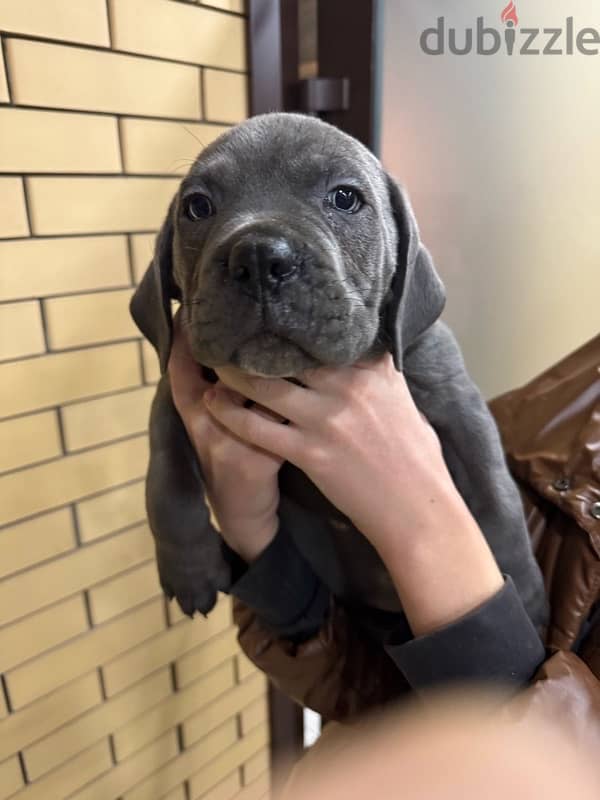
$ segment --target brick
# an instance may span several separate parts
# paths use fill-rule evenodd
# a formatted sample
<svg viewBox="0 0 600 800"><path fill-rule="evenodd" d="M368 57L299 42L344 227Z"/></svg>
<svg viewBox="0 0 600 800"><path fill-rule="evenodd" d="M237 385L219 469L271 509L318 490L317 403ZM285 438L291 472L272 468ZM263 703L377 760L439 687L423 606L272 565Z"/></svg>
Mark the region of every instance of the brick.
<svg viewBox="0 0 600 800"><path fill-rule="evenodd" d="M268 717L268 706L266 693L258 699L243 709L240 716L241 720L241 724L242 734L245 735L258 725L266 722Z"/></svg>
<svg viewBox="0 0 600 800"><path fill-rule="evenodd" d="M218 781L228 775L256 752L263 748L268 740L267 726L261 726L248 735L241 739L200 770L194 772L189 781L191 797L195 800L199 798ZM202 745L203 739L195 747L186 752L192 753Z"/></svg>
<svg viewBox="0 0 600 800"><path fill-rule="evenodd" d="M45 239L28 239L0 242L0 300L10 300L84 291L94 289L113 288L129 286L130 280L128 262L127 239L123 236L92 236L88 237Z"/></svg>
<svg viewBox="0 0 600 800"><path fill-rule="evenodd" d="M270 788L270 777L268 772L264 772L261 776L254 780L243 788L240 793L235 796L234 800L259 800L266 797Z"/></svg>
<svg viewBox="0 0 600 800"><path fill-rule="evenodd" d="M186 173L201 151L224 131L228 130L228 126L171 122L139 119L122 119L121 127L126 172L158 174ZM188 9L182 4L181 8Z"/></svg>
<svg viewBox="0 0 600 800"><path fill-rule="evenodd" d="M27 772L31 780L36 780L41 776L109 734L165 697L171 694L171 681L168 669L163 669L111 700L103 703L88 711L24 750L24 758Z"/></svg>
<svg viewBox="0 0 600 800"><path fill-rule="evenodd" d="M82 595L77 595L12 624L0 629L0 672L5 672L57 645L88 630L86 611Z"/></svg>
<svg viewBox="0 0 600 800"><path fill-rule="evenodd" d="M0 39L0 102L9 102L9 95L7 82L6 78L5 67L3 57L3 52L1 46L1 36Z"/></svg>
<svg viewBox="0 0 600 800"><path fill-rule="evenodd" d="M270 764L269 753L267 749L263 749L257 753L243 765L244 784L249 784L254 782L262 775L269 770Z"/></svg>
<svg viewBox="0 0 600 800"><path fill-rule="evenodd" d="M203 2L201 0L201 4L206 6L241 14L244 13L244 0L206 0Z"/></svg>
<svg viewBox="0 0 600 800"><path fill-rule="evenodd" d="M13 100L16 104L179 118L198 119L200 111L200 87L197 67L157 61L126 55L8 38L6 43L8 63L12 78Z"/></svg>
<svg viewBox="0 0 600 800"><path fill-rule="evenodd" d="M167 730L179 724L201 707L205 707L214 696L221 695L235 685L235 678L232 662L223 665L192 685L167 697L148 711L134 719L113 734L117 760L121 761L144 746ZM213 715L212 724L207 727L207 733L220 724L230 715L224 711Z"/></svg>
<svg viewBox="0 0 600 800"><path fill-rule="evenodd" d="M114 395L67 406L63 410L63 421L67 450L72 451L133 434L147 431L150 406L156 390L152 387L144 387Z"/></svg>
<svg viewBox="0 0 600 800"><path fill-rule="evenodd" d="M228 69L243 70L247 68L245 46L245 20L220 14L205 8L182 4L175 6L168 0L112 0L110 7L114 46L118 49L154 56L169 58Z"/></svg>
<svg viewBox="0 0 600 800"><path fill-rule="evenodd" d="M117 488L98 496L79 502L76 507L80 535L82 542L88 542L115 531L140 522L146 519L144 481L140 480L126 486Z"/></svg>
<svg viewBox="0 0 600 800"><path fill-rule="evenodd" d="M148 234L135 234L130 237L131 241L131 247L133 274L135 283L138 284L148 268L153 257L156 233L150 233Z"/></svg>
<svg viewBox="0 0 600 800"><path fill-rule="evenodd" d="M248 90L247 79L245 75L224 72L208 69L204 69L204 78L206 119L223 123L239 123L248 116Z"/></svg>
<svg viewBox="0 0 600 800"><path fill-rule="evenodd" d="M161 798L161 800L186 800L187 796L183 784Z"/></svg>
<svg viewBox="0 0 600 800"><path fill-rule="evenodd" d="M237 654L237 666L239 679L243 680L259 671L255 665L251 662L243 652Z"/></svg>
<svg viewBox="0 0 600 800"><path fill-rule="evenodd" d="M189 653L176 661L176 667L177 683L180 688L187 686L199 677L227 659L233 657L239 650L237 642L237 628L233 626L221 634L214 636L204 645L193 650Z"/></svg>
<svg viewBox="0 0 600 800"><path fill-rule="evenodd" d="M68 509L61 510L39 516L0 531L0 579L24 568L33 566L44 560L71 550L76 544L72 517Z"/></svg>
<svg viewBox="0 0 600 800"><path fill-rule="evenodd" d="M145 800L156 795L157 787L162 792L179 784L189 775L192 770L209 763L212 759L234 744L237 738L237 731L235 720L231 719L226 722L199 743L197 747L184 752L158 772L124 795L124 800Z"/></svg>
<svg viewBox="0 0 600 800"><path fill-rule="evenodd" d="M23 709L12 714L2 722L2 735L0 739L0 761L18 751L23 750L26 746L51 733L64 724L102 702L97 670L94 671L64 686Z"/></svg>
<svg viewBox="0 0 600 800"><path fill-rule="evenodd" d="M16 418L0 423L0 472L13 469L58 456L62 453L56 412L52 411Z"/></svg>
<svg viewBox="0 0 600 800"><path fill-rule="evenodd" d="M106 579L148 559L153 553L152 537L146 526L143 525L97 543L79 548L75 551L2 581L0 585L0 625L7 624ZM14 601L15 596L19 598L18 606Z"/></svg>
<svg viewBox="0 0 600 800"><path fill-rule="evenodd" d="M168 794L161 797L160 800L187 800L187 796L186 794L185 787L183 784L170 791Z"/></svg>
<svg viewBox="0 0 600 800"><path fill-rule="evenodd" d="M206 792L199 796L192 797L192 800L230 800L240 791L240 779L239 770L235 770L225 778L221 780L213 786Z"/></svg>
<svg viewBox="0 0 600 800"><path fill-rule="evenodd" d="M0 218L0 237L16 237L29 235L29 230L22 179L15 177L0 177L0 207L2 211Z"/></svg>
<svg viewBox="0 0 600 800"><path fill-rule="evenodd" d="M112 291L50 299L43 301L48 329L50 348L55 349L70 348L120 339L132 338L140 333L135 326L128 307L131 296L131 290Z"/></svg>
<svg viewBox="0 0 600 800"><path fill-rule="evenodd" d="M203 709L183 722L183 733L185 745L189 747L206 736L221 720L239 713L243 707L265 691L266 679L262 676L257 676L239 685L235 689L225 692L219 697L204 705Z"/></svg>
<svg viewBox="0 0 600 800"><path fill-rule="evenodd" d="M27 302L13 303L0 305L0 360L14 359L42 353L45 351L44 333L43 334L40 304L36 301L25 301Z"/></svg>
<svg viewBox="0 0 600 800"><path fill-rule="evenodd" d="M106 116L31 110L16 108L1 108L0 113L0 172L121 172L117 124L116 119Z"/></svg>
<svg viewBox="0 0 600 800"><path fill-rule="evenodd" d="M53 354L27 360L0 364L0 417L24 413L99 394L139 385L141 378L137 346L134 342L58 354Z"/></svg>
<svg viewBox="0 0 600 800"><path fill-rule="evenodd" d="M119 484L143 476L146 470L148 457L148 443L145 435L69 456L59 460L45 463L0 476L0 524L9 523L30 515L72 502L92 493L104 490L115 484Z"/></svg>
<svg viewBox="0 0 600 800"><path fill-rule="evenodd" d="M122 232L158 228L162 223L169 203L179 184L179 180L171 178L69 177L35 177L28 179L33 229L34 234L66 234L79 233ZM69 215L64 214L64 207L69 207Z"/></svg>
<svg viewBox="0 0 600 800"><path fill-rule="evenodd" d="M148 563L133 569L118 577L107 581L89 590L90 604L94 624L100 624L148 600L163 595L159 584L156 563L153 557Z"/></svg>
<svg viewBox="0 0 600 800"><path fill-rule="evenodd" d="M144 340L142 343L142 357L145 382L156 383L160 378L160 368L156 351L148 341Z"/></svg>
<svg viewBox="0 0 600 800"><path fill-rule="evenodd" d="M186 618L183 622L172 627L150 642L140 645L105 665L103 671L107 695L112 696L153 671L168 664L221 631L230 624L230 602L222 599L206 618L196 617L193 621Z"/></svg>
<svg viewBox="0 0 600 800"><path fill-rule="evenodd" d="M95 666L103 663L142 641L156 635L163 628L162 601L152 601L143 607L95 629L85 636L57 648L7 673L5 677L13 708L20 708L74 678L87 672Z"/></svg>
<svg viewBox="0 0 600 800"><path fill-rule="evenodd" d="M121 796L131 787L143 780L150 774L155 772L159 767L173 759L177 760L178 749L177 738L174 730L169 732L129 759L113 768L99 779L75 794L70 800L104 800ZM149 779L154 789L159 788L163 792L169 788L161 783L153 784L154 778ZM148 799L156 796L155 790L144 796Z"/></svg>
<svg viewBox="0 0 600 800"><path fill-rule="evenodd" d="M79 754L40 780L26 787L23 792L14 796L14 800L49 800L49 798L63 798L70 797L71 793L111 768L112 764L108 740L106 739Z"/></svg>
<svg viewBox="0 0 600 800"><path fill-rule="evenodd" d="M19 0L18 4L11 0L0 0L0 29L7 31L101 46L110 46L107 15L104 0L86 0L86 2L74 2L70 0L46 0L42 3L37 0Z"/></svg>
<svg viewBox="0 0 600 800"><path fill-rule="evenodd" d="M9 797L23 787L23 778L21 769L18 758L15 756L0 764L0 800L4 800Z"/></svg>

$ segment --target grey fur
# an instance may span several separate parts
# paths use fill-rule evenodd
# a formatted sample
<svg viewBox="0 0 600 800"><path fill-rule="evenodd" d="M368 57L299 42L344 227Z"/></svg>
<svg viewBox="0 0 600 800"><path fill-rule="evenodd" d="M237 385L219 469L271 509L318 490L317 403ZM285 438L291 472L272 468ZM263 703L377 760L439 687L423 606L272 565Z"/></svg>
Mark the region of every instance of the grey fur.
<svg viewBox="0 0 600 800"><path fill-rule="evenodd" d="M231 364L255 374L293 378L306 368L323 364L344 365L391 350L396 368L403 371L416 404L437 431L452 478L481 527L502 571L512 576L530 617L539 628L546 620L547 609L541 574L532 552L518 491L507 469L497 429L482 396L468 375L451 330L439 319L445 302L444 287L422 242L406 192L386 174L378 160L354 138L315 118L294 114L273 113L255 117L228 131L201 152L174 198L157 241L155 257L132 300L131 313L141 331L157 348L162 374L150 418L151 454L146 487L147 510L156 542L159 573L165 593L178 599L184 613L207 612L214 606L217 590L227 590L232 580L219 535L210 524L199 463L172 402L166 370L171 342L170 297L182 298L185 326L195 360L208 368ZM280 472L280 517L319 576L342 598L389 610L399 609L397 597L383 563L369 543L296 467L286 461ZM337 211L323 201L331 189L343 184L357 187L366 202L354 215ZM197 190L210 196L217 212L207 220L191 221L182 212L186 196ZM294 271L282 279L269 279L260 252L284 254L268 263ZM241 262L244 280L234 269Z"/></svg>

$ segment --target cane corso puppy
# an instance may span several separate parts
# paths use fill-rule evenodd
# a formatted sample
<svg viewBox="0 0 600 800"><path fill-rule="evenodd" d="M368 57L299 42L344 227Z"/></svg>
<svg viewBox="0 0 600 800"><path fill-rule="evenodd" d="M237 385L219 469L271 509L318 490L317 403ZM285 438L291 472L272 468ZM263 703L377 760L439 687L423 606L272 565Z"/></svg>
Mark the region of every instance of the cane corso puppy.
<svg viewBox="0 0 600 800"><path fill-rule="evenodd" d="M131 312L139 328L157 350L162 374L150 416L150 460L146 488L147 512L155 540L160 583L169 597L176 597L184 613L210 612L218 590L227 591L231 581L230 567L204 498L202 469L172 401L167 370L172 334L171 300L181 300L191 352L210 380L217 380L212 368L231 364L251 374L297 379L303 369L324 365L346 365L391 351L396 368L403 371L412 397L439 436L448 468L458 489L479 524L503 573L511 575L529 614L538 628L545 620L546 604L541 574L533 555L519 494L506 466L497 428L478 389L468 375L453 334L440 318L445 302L444 287L421 240L406 191L387 174L376 157L357 140L317 118L297 114L271 113L254 117L224 133L201 152L174 197L156 241L155 256L132 299ZM279 475L281 495L279 517L318 576L341 598L386 610L399 610L398 598L385 567L370 544L297 467L285 461Z"/></svg>

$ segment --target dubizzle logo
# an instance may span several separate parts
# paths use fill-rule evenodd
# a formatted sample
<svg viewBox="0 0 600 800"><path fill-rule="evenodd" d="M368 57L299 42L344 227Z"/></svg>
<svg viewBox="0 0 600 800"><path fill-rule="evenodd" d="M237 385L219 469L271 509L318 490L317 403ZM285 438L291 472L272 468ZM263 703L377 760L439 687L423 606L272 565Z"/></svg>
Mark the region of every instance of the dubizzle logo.
<svg viewBox="0 0 600 800"><path fill-rule="evenodd" d="M420 45L423 52L429 55L444 55L447 47L453 55L467 55L474 52L479 55L493 55L502 52L510 56L517 54L526 56L537 55L573 55L576 51L583 55L598 55L600 51L600 33L597 29L588 27L577 30L572 16L566 19L564 27L552 28L531 28L519 27L519 18L514 0L510 0L499 16L504 26L503 35L501 31L494 27L486 27L483 16L477 17L475 28L469 27L460 32L454 27L446 27L446 18L442 16L437 18L437 26L423 30L420 37Z"/></svg>

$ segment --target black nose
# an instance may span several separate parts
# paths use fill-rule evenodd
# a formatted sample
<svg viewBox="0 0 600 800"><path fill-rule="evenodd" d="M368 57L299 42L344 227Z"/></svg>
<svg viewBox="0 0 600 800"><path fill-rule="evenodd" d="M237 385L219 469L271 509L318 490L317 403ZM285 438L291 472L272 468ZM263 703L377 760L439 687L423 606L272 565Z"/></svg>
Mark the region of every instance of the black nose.
<svg viewBox="0 0 600 800"><path fill-rule="evenodd" d="M231 277L237 282L257 285L261 283L273 286L289 278L295 273L297 265L292 248L287 240L283 237L256 233L245 235L235 243L230 253L228 261L228 267Z"/></svg>

